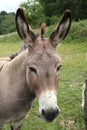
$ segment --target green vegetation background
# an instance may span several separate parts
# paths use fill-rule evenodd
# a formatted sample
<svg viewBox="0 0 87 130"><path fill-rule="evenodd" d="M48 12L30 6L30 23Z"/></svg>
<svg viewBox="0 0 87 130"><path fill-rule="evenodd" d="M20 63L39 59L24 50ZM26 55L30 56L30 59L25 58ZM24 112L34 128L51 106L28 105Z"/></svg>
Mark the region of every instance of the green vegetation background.
<svg viewBox="0 0 87 130"><path fill-rule="evenodd" d="M30 25L34 28L38 28L41 24L42 22L46 22L47 26L53 25L58 22L61 16L66 9L67 9L71 10L72 16L72 20L74 21L78 21L87 19L87 1L85 0L61 0L63 1L59 0L26 0L26 2L22 2L20 5L20 7L21 7L25 10L25 14L27 18ZM14 32L16 31L15 22L15 12L13 12L7 13L6 11L2 10L0 13L0 35L9 33Z"/></svg>

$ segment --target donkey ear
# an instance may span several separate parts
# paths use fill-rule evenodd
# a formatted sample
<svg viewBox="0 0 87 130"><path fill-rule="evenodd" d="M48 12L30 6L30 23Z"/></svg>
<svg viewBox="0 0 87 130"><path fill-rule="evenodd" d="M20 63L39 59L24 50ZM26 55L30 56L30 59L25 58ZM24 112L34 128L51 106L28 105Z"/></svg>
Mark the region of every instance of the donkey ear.
<svg viewBox="0 0 87 130"><path fill-rule="evenodd" d="M23 9L19 8L16 13L16 25L17 31L19 35L24 42L30 46L32 46L34 42L36 39L36 37L31 29L28 25L27 21L25 17Z"/></svg>
<svg viewBox="0 0 87 130"><path fill-rule="evenodd" d="M71 14L70 10L66 10L64 13L64 15L56 29L54 30L52 34L51 34L49 39L50 39L52 44L54 47L60 43L67 35L69 31L71 24Z"/></svg>

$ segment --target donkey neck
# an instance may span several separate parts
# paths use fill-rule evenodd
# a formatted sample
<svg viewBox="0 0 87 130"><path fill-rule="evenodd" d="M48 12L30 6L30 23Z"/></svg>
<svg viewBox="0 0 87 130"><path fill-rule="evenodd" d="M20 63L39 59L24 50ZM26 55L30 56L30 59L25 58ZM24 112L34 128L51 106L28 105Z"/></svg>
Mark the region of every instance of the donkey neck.
<svg viewBox="0 0 87 130"><path fill-rule="evenodd" d="M16 84L21 83L19 84L24 84L26 81L26 61L25 63L28 54L28 50L25 51L21 53L16 57L12 60L4 64L4 65L1 71L1 76L2 74L5 75L7 74L6 80L9 81L10 85L11 83L14 84L15 84L16 81Z"/></svg>
<svg viewBox="0 0 87 130"><path fill-rule="evenodd" d="M10 62L10 66L17 66L15 65L20 66L22 65L29 54L28 48L27 50L26 50L22 52L12 60Z"/></svg>
<svg viewBox="0 0 87 130"><path fill-rule="evenodd" d="M33 95L33 92L32 94L27 84L26 77L26 60L29 55L29 53L28 49L22 52L16 57L12 60L10 61L6 64L5 65L2 70L2 74L4 71L5 75L7 72L8 76L8 79L10 84L14 84L12 85L15 86L16 89L21 92L22 90L22 94L24 93L25 97L30 96L28 95ZM33 96L31 100L35 97ZM23 95L22 95L21 95L22 98Z"/></svg>

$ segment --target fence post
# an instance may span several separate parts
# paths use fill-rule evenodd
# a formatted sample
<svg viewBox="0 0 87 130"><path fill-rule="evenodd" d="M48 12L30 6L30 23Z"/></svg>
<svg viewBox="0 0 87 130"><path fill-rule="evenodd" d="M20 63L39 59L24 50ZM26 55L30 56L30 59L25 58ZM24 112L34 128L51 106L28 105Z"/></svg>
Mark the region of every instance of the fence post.
<svg viewBox="0 0 87 130"><path fill-rule="evenodd" d="M85 126L85 130L87 130L87 79L86 77L85 84L84 97L84 116Z"/></svg>

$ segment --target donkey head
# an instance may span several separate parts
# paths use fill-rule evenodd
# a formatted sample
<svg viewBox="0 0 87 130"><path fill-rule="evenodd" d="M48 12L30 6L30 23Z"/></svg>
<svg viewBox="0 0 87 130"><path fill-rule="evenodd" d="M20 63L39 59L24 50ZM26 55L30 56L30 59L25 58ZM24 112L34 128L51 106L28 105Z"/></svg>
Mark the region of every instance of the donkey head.
<svg viewBox="0 0 87 130"><path fill-rule="evenodd" d="M29 51L26 60L26 80L29 88L32 93L34 93L39 102L39 111L42 117L48 122L52 122L54 119L59 113L59 108L57 105L57 88L59 81L59 70L61 66L61 60L59 56L56 52L56 47L66 36L67 35L70 28L71 22L71 14L69 10L64 11L64 15L56 29L52 32L49 38L47 39L42 36L44 32L44 26L41 27L41 35L40 35L37 37L33 32L27 22L22 9L18 9L16 15L16 23L17 31L22 40L27 44L29 48L28 51Z"/></svg>

